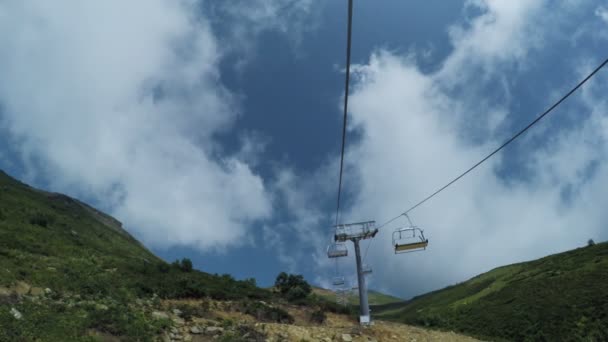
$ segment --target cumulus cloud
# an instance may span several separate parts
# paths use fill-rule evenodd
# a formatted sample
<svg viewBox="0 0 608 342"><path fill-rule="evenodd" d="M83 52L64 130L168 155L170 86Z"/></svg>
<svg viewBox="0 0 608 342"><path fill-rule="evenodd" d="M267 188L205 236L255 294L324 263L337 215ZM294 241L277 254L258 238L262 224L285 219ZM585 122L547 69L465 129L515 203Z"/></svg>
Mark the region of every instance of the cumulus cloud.
<svg viewBox="0 0 608 342"><path fill-rule="evenodd" d="M435 74L423 74L411 58L380 51L373 54L368 63L357 68L359 78L351 98L352 129L360 132L362 138L350 151L347 160L358 161L350 167L357 173L359 192L349 217L390 218L403 211L472 165L502 142L503 137L496 134L495 127L503 120L509 120L509 100L502 102L488 118L489 125L472 127L466 125L468 117L483 118L474 100L486 94L481 90L489 84L480 69L490 73L505 73L513 62L522 63L528 50L544 38L542 29L530 36L530 23L535 22L534 13L541 14L541 2L523 2L475 1L485 12L468 27L451 32L455 50ZM503 155L499 155L411 214L415 223L425 228L430 242L429 249L423 253L394 256L391 247L391 229L407 224L405 218L386 227L371 249L369 258L379 271L375 273L373 282L378 286L408 296L453 283L500 265L534 258L583 245L588 237L607 237L601 228L607 222L599 199L607 189L608 165L604 162L607 150L606 112L605 101L598 96L587 96L585 101L580 100L576 110L593 113L580 127L549 137L551 143L540 146L528 146L528 165L505 165ZM506 176L504 171L526 168L533 174L530 178L519 178L516 172ZM606 77L593 80L605 89ZM464 81L473 79L481 85L469 87ZM468 88L464 92L452 92L454 85ZM473 138L476 133L487 137L480 141Z"/></svg>
<svg viewBox="0 0 608 342"><path fill-rule="evenodd" d="M271 210L270 197L263 181L239 155L225 155L215 140L215 135L230 128L238 114L238 105L219 80L218 67L222 52L206 18L196 14L198 3L191 1L144 0L140 1L66 2L5 2L0 5L0 100L2 105L3 131L16 141L14 148L30 169L52 180L52 188L99 199L110 206L112 211L147 242L156 246L189 245L204 249L239 244L251 223L269 217Z"/></svg>
<svg viewBox="0 0 608 342"><path fill-rule="evenodd" d="M343 222L376 219L381 223L403 211L472 165L502 142L519 123L512 110L517 100L512 93L512 84L528 66L528 60L541 57L537 51L548 43L559 22L542 19L548 5L542 1L488 1L468 1L467 6L478 9L481 14L449 28L453 51L433 74L422 72L412 55L398 55L382 50L375 51L366 64L354 67L355 81L351 98L349 134L358 136L348 147L346 182L355 194L352 206L344 211ZM590 237L608 238L602 228L608 219L601 207L601 196L607 189L608 166L603 161L607 152L606 105L600 94L606 87L606 79L598 76L596 90L586 86L584 99L573 100L577 105L567 108L592 115L583 115L584 123L566 131L556 130L547 144L533 144L526 136L520 143L529 145L517 159L527 161L525 165L513 165L506 151L492 159L427 204L412 212L412 219L425 230L431 244L426 252L395 256L391 244L391 230L407 223L403 218L386 227L371 245L367 259L374 269L371 286L407 297L457 282L497 266L530 259L580 246ZM332 263L318 258L318 267L329 275L334 272ZM353 275L354 267L352 259L343 262L342 273ZM571 64L575 80L590 69L577 70L580 59ZM558 6L564 13L569 5L566 1ZM547 137L548 130L539 129L536 133ZM529 175L521 177L518 170L527 170ZM327 279L319 278L318 283L327 284Z"/></svg>
<svg viewBox="0 0 608 342"><path fill-rule="evenodd" d="M599 17L601 19L606 23L608 24L608 8L607 8L603 6L598 6L595 11L595 15Z"/></svg>

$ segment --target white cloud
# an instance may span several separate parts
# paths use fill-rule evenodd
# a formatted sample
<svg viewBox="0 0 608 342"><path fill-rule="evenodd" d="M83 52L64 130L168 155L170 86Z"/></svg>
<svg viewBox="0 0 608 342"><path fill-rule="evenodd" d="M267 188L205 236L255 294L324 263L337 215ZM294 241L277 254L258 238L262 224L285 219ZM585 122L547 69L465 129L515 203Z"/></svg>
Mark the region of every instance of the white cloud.
<svg viewBox="0 0 608 342"><path fill-rule="evenodd" d="M378 272L374 276L376 282L407 295L456 282L492 267L533 258L583 245L587 238L600 236L606 217L601 217L601 196L607 190L608 167L605 163L607 130L598 129L597 121L606 122L606 111L596 110L596 118L579 130L556 137L552 150L539 150L530 157L536 177L531 182L515 178L503 179L495 171L502 161L499 155L411 214L415 222L425 228L431 246L423 253L394 256L391 247L391 232L398 224L390 225L379 235L369 255ZM363 132L361 140L348 156L347 160L356 161L360 190L355 207L349 212L347 221L371 218L388 219L403 211L476 162L500 141L490 141L482 145L473 145L459 134L460 128L453 116L461 116L459 100L437 93L436 80L420 73L416 66L396 56L381 52L373 56L368 65L360 69L366 80L359 83L352 97L352 123ZM592 175L585 171L594 161L600 164ZM569 199L564 199L564 190L573 189Z"/></svg>
<svg viewBox="0 0 608 342"><path fill-rule="evenodd" d="M218 65L222 52L205 18L195 15L197 3L192 1L143 0L139 1L67 2L5 2L0 5L0 97L6 131L20 142L16 148L30 165L30 170L41 165L38 174L50 176L55 189L115 202L111 204L114 213L148 242L156 246L187 245L208 249L243 243L243 236L253 222L269 217L271 210L270 197L261 178L239 156L223 155L213 136L230 128L238 113L235 102L219 80Z"/></svg>
<svg viewBox="0 0 608 342"><path fill-rule="evenodd" d="M595 11L595 15L599 17L601 19L606 23L608 24L608 8L607 8L603 6L598 6Z"/></svg>
<svg viewBox="0 0 608 342"><path fill-rule="evenodd" d="M375 273L377 283L406 295L428 290L429 283L434 287L445 286L496 266L533 258L583 245L588 237L606 237L602 230L607 218L602 213L600 195L606 192L608 167L605 163L607 131L596 123L606 121L606 111L595 108L593 117L582 128L554 137L553 149L531 147L530 168L534 175L531 181L511 177L504 179L495 172L502 162L499 155L411 214L416 223L424 227L431 244L426 252L395 257L391 251L390 228L379 236L371 255L374 264L382 270ZM480 60L487 72L504 72L513 61L522 62L528 49L542 41L542 30L530 35L529 25L535 21L533 16L542 13L540 3L487 1L482 3L488 11L473 21L471 27L453 35L455 50L447 59L442 69L433 75L423 75L410 59L381 52L374 55L366 66L358 68L363 75L352 97L352 122L362 133L362 139L349 155L348 160L366 161L357 163L361 191L350 215L389 218L406 209L472 165L503 140L493 132L497 122L508 119L507 112L499 108L495 118L491 117L485 134L491 137L480 144L472 144L462 124L469 115L465 112L476 106L471 97L455 97L442 91L455 84L466 85L461 81L481 77L481 89L484 84L483 75L478 74L477 64ZM470 92L479 97L484 93L472 86ZM593 174L586 171L594 162L597 166ZM588 103L587 110L598 103L597 99Z"/></svg>
<svg viewBox="0 0 608 342"><path fill-rule="evenodd" d="M504 140L503 122L513 120L509 108L513 101L509 81L514 78L513 64L525 68L531 51L545 44L544 39L554 29L549 21L542 28L536 25L547 9L543 2L521 1L514 2L477 1L468 3L483 10L482 14L461 27L451 30L454 49L437 72L429 74L422 73L411 56L400 56L381 50L374 53L367 64L356 67L356 82L351 98L351 132L359 132L361 139L348 147L348 184L357 191L355 205L346 212L344 221L375 219L380 223L400 213L475 163ZM409 296L454 283L497 266L538 257L584 245L588 238L604 239L608 237L602 229L608 220L602 205L608 182L608 166L604 162L607 151L606 104L598 95L578 104L578 111L594 113L582 126L565 133L558 131L549 147L529 145L528 165L504 165L504 151L438 196L412 213L413 222L425 228L430 244L426 252L394 256L391 244L391 229L405 223L405 218L386 227L373 244L368 258L374 268L371 287L383 288L404 296ZM478 101L487 93L485 88L497 80L503 84L504 99L497 103ZM532 177L504 176L504 169L530 169ZM471 118L484 124L471 126ZM598 78L593 81L605 85L605 79Z"/></svg>

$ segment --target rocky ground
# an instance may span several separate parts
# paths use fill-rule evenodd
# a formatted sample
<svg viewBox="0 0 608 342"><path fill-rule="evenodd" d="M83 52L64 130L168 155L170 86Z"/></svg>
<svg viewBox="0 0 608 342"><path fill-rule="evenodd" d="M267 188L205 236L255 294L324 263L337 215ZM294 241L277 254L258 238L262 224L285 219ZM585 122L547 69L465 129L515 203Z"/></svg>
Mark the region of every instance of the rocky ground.
<svg viewBox="0 0 608 342"><path fill-rule="evenodd" d="M254 309L240 302L208 300L160 300L156 296L146 300L138 299L128 306L135 308L156 320L168 322L165 330L157 339L164 342L185 341L248 341L259 342L297 341L352 342L393 341L476 341L472 338L449 332L433 331L406 325L376 320L371 326L360 327L353 317L326 312L325 322L321 323L311 321L312 308L286 304L277 305L259 301L254 303ZM0 287L0 297L4 298L1 304L8 309L15 320L28 320L25 316L11 305L20 301L46 302L64 305L68 307L89 306L100 312L106 311L111 304L103 301L81 300L79 295L57 295L52 290L33 287L24 282L18 282L11 288ZM91 330L88 334L103 342L118 342L122 339L100 331ZM288 313L291 321L281 323L282 316L276 316L274 309Z"/></svg>
<svg viewBox="0 0 608 342"><path fill-rule="evenodd" d="M266 322L260 322L254 317L240 313L234 309L234 302L173 301L163 302L164 311L156 311L154 315L171 319L174 325L163 337L163 341L267 341L271 342L276 341L323 341L327 342L334 341L352 342L394 341L477 341L472 338L450 332L433 331L406 325L381 321L377 321L367 327L360 327L351 317L328 313L325 323L319 324L311 323L309 319L310 315L310 309L294 306L285 306L281 307L294 317L295 321L290 324ZM184 318L184 312L176 307L205 307L209 310L204 312L200 315L205 317L192 316Z"/></svg>

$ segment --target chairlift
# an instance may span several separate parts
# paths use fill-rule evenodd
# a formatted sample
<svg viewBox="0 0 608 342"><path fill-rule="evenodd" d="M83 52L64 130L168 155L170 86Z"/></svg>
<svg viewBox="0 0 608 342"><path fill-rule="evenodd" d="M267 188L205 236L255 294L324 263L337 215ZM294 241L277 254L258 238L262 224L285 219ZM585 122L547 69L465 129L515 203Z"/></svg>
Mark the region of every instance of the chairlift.
<svg viewBox="0 0 608 342"><path fill-rule="evenodd" d="M348 250L346 245L342 243L332 243L327 247L327 252L328 258L331 258L344 257L348 255Z"/></svg>
<svg viewBox="0 0 608 342"><path fill-rule="evenodd" d="M367 264L363 264L362 267L362 273L365 274L371 274L372 272L372 268Z"/></svg>
<svg viewBox="0 0 608 342"><path fill-rule="evenodd" d="M340 276L336 277L334 277L332 283L335 286L341 286L345 284L345 278Z"/></svg>
<svg viewBox="0 0 608 342"><path fill-rule="evenodd" d="M408 226L399 228L393 232L392 239L393 245L395 249L395 254L399 254L404 253L425 250L428 245L428 239L425 238L422 230L415 226Z"/></svg>

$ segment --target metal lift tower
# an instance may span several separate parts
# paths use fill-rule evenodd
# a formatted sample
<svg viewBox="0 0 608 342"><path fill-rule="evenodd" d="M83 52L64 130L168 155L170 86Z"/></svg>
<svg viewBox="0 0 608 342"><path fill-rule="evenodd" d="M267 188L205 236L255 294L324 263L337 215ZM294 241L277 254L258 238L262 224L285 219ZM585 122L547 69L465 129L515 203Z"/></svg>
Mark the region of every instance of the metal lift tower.
<svg viewBox="0 0 608 342"><path fill-rule="evenodd" d="M335 243L334 246L338 246L349 240L353 242L355 249L357 271L360 308L360 324L370 324L370 317L366 282L365 275L371 272L371 269L362 264L359 240L374 238L378 231L375 227L375 221L364 222L336 225L334 239ZM327 256L332 257L330 254L331 245Z"/></svg>

